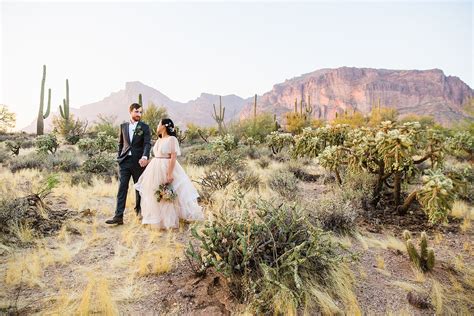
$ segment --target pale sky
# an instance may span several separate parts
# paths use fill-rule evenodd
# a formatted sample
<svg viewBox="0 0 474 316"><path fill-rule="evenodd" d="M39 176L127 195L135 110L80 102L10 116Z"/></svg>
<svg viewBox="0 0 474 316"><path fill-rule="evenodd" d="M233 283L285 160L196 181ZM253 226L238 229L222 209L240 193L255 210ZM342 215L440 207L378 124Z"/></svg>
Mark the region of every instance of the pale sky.
<svg viewBox="0 0 474 316"><path fill-rule="evenodd" d="M65 79L69 78L71 107L77 107L100 100L125 87L125 82L138 80L157 89L172 99L184 102L198 97L201 92L225 95L234 94L244 97L267 92L277 83L318 69L346 66L395 69L442 69L446 75L457 76L473 88L473 1L428 2L400 1L389 3L379 1L361 2L350 1L318 2L206 2L146 2L136 3L119 1L93 2L23 2L1 1L0 6L0 51L1 55L0 104L5 104L17 114L17 128L23 128L36 118L39 103L42 65L47 64L47 88L52 88L52 110L56 111L65 93Z"/></svg>

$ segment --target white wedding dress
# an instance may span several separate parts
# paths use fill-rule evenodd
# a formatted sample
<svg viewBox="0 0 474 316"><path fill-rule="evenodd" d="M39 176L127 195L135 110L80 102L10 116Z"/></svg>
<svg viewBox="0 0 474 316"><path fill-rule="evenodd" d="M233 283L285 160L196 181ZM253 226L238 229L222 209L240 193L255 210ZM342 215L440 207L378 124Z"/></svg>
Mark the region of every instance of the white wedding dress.
<svg viewBox="0 0 474 316"><path fill-rule="evenodd" d="M142 224L151 224L153 227L166 229L179 227L179 219L190 221L204 220L203 208L197 203L198 193L196 189L180 164L176 161L173 171L173 179L172 186L178 197L172 202L157 202L155 192L161 184L166 183L166 175L171 159L156 158L159 157L169 157L169 153L176 152L177 156L181 155L178 139L173 136L163 138L159 138L153 148L154 157L149 163L137 182L134 186L136 190L140 192L141 200Z"/></svg>

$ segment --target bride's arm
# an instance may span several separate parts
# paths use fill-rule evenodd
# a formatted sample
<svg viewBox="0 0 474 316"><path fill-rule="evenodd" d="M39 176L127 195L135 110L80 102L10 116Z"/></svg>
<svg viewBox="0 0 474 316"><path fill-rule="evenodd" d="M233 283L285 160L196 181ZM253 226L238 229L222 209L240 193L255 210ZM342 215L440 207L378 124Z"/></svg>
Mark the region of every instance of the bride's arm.
<svg viewBox="0 0 474 316"><path fill-rule="evenodd" d="M167 173L167 182L169 183L173 182L173 171L176 163L177 155L175 144L174 140L169 140L171 141L170 148L170 161Z"/></svg>

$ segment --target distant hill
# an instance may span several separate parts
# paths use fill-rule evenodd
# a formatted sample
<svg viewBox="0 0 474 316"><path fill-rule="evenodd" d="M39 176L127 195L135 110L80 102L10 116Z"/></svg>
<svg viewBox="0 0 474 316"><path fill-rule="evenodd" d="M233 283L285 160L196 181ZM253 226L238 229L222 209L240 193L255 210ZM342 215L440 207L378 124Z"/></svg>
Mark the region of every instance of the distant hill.
<svg viewBox="0 0 474 316"><path fill-rule="evenodd" d="M280 118L286 112L293 110L295 99L307 101L310 96L314 117L329 120L333 119L337 113L355 110L367 114L375 104L380 101L381 105L397 109L401 115L411 114L432 115L436 121L444 125L449 125L462 119L471 118L463 111L462 106L474 97L474 90L457 77L447 76L439 69L427 70L396 70L344 67L333 69L322 69L290 79L275 85L272 90L258 97L258 112L264 111L274 113ZM85 105L71 111L75 116L93 123L99 114L106 115L116 115L119 121L128 120L128 106L137 100L141 92L145 106L151 102L159 106L163 105L177 125L182 126L190 122L200 125L207 126L215 124L211 116L213 111L212 104L219 104L219 95L203 93L196 99L184 103L172 100L158 90L136 81L126 83L124 89L114 92L100 101ZM244 98L234 95L222 96L222 102L226 109L226 121L247 117L253 113L253 97ZM36 132L36 121L22 130L29 132ZM45 130L51 130L52 114L45 122Z"/></svg>

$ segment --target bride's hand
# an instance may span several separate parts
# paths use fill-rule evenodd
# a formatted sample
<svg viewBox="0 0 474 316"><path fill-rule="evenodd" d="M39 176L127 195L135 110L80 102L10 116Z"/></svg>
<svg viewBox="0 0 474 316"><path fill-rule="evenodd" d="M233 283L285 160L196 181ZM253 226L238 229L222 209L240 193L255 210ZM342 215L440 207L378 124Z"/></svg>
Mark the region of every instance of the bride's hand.
<svg viewBox="0 0 474 316"><path fill-rule="evenodd" d="M172 175L167 175L167 183L170 184L174 181L174 179Z"/></svg>

